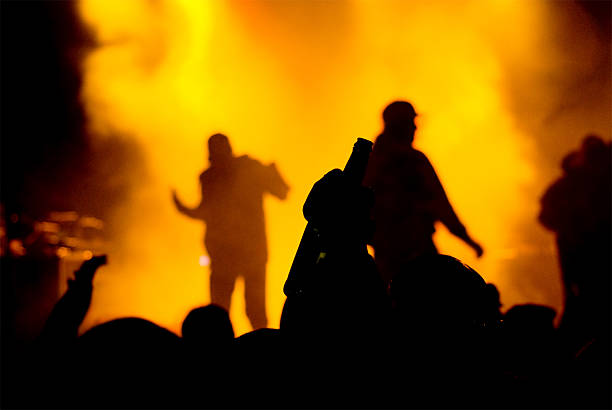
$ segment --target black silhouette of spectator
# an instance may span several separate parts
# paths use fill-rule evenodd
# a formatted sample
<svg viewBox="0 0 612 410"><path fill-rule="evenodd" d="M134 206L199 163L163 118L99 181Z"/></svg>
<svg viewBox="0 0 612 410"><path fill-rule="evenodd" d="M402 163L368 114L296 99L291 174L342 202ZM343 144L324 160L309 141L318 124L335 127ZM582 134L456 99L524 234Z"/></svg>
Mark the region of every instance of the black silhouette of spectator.
<svg viewBox="0 0 612 410"><path fill-rule="evenodd" d="M289 362L287 381L283 383L290 407L318 407L323 403L330 407L376 407L384 397L382 387L386 378L382 353L387 345L387 321L390 305L384 284L377 271L374 261L367 251L367 241L371 231L370 211L372 203L371 191L360 184L363 174L354 170L365 168L350 159L344 171L337 169L330 171L313 186L304 205L304 215L316 231L320 248L316 247L317 263L304 265L306 269L298 280L300 292L289 292L281 317L280 329L289 355L283 362Z"/></svg>
<svg viewBox="0 0 612 410"><path fill-rule="evenodd" d="M553 308L546 306L534 304L513 305L504 315L504 325L507 330L514 332L520 332L526 335L533 335L537 332L553 332L555 328L554 323L556 312Z"/></svg>
<svg viewBox="0 0 612 410"><path fill-rule="evenodd" d="M177 335L145 319L132 317L126 317L113 320L93 327L78 338L77 344L67 371L68 379L62 381L58 389L68 396L68 403L77 408L173 408L182 406L181 395L185 387L183 373L185 358L181 353L181 340ZM207 386L202 386L202 394L205 394Z"/></svg>
<svg viewBox="0 0 612 410"><path fill-rule="evenodd" d="M76 362L75 353L78 342L78 334L79 328L89 309L92 297L93 288L92 283L97 270L107 262L105 254L84 261L74 273L74 279L68 279L68 289L55 305L50 313L40 334L25 356L21 358L19 367L15 373L10 376L16 381L14 388L10 391L11 401L18 397L18 407L43 408L50 408L59 407L63 408L77 406L79 391L66 392L63 387L72 381L74 366Z"/></svg>
<svg viewBox="0 0 612 410"><path fill-rule="evenodd" d="M378 274L372 257L368 254L366 245L371 226L369 216L372 203L371 192L360 184L354 185L347 182L343 171L336 169L329 172L314 185L304 206L304 212L310 222L315 224L325 252L319 256L319 260L303 278L304 295L294 298L288 297L281 319L281 329L289 331L308 332L324 329L325 334L344 334L347 328L358 326L375 326L385 312L384 307L388 302L384 286Z"/></svg>
<svg viewBox="0 0 612 410"><path fill-rule="evenodd" d="M403 320L410 318L409 325L446 331L462 330L480 328L489 315L490 297L489 290L485 281L476 271L452 256L437 254L419 256L405 264L401 273L392 280L390 286L390 293L393 303L394 311L400 314Z"/></svg>
<svg viewBox="0 0 612 410"><path fill-rule="evenodd" d="M576 351L595 337L609 337L610 321L611 229L611 205L612 153L611 144L594 135L587 135L578 150L569 153L562 161L563 175L548 188L541 199L541 209L538 220L555 234L564 287L565 304L560 327Z"/></svg>
<svg viewBox="0 0 612 410"><path fill-rule="evenodd" d="M559 392L559 388L565 375L567 363L567 359L560 350L557 331L554 324L556 313L555 309L547 306L534 304L513 305L504 315L503 338L504 370L513 375L516 384L515 388L517 392L513 399L517 406L523 403L529 403L531 407L540 408L568 404L563 402L563 395L567 392Z"/></svg>
<svg viewBox="0 0 612 410"><path fill-rule="evenodd" d="M245 279L245 298L247 315L254 329L266 327L267 323L265 307L265 286L266 264L268 256L263 205L263 197L266 192L280 199L286 199L289 188L273 163L267 166L247 156L234 156L229 140L224 134L215 134L208 139L210 167L200 175L201 201L197 207L191 208L184 205L173 190L173 198L178 211L187 216L204 221L206 225L204 244L211 259L211 274L210 278L211 302L224 308L229 311L232 292L238 275Z"/></svg>
<svg viewBox="0 0 612 410"><path fill-rule="evenodd" d="M234 330L227 310L217 305L209 304L209 305L196 308L190 311L182 323L182 338L190 344L199 345L218 345L228 343L234 339Z"/></svg>
<svg viewBox="0 0 612 410"><path fill-rule="evenodd" d="M496 286L492 283L487 283L485 289L486 308L487 312L486 318L488 325L499 327L503 318L503 314L501 311L502 304L501 304L499 291Z"/></svg>
<svg viewBox="0 0 612 410"><path fill-rule="evenodd" d="M100 266L106 264L106 256L101 255L85 261L68 282L68 289L54 307L37 342L29 368L31 372L24 387L28 386L36 392L24 402L26 406L49 408L135 408L172 407L176 400L176 394L183 384L182 372L184 359L181 353L180 338L173 333L147 320L139 318L120 318L94 326L79 337L78 330L90 306L93 288L92 284L95 273Z"/></svg>
<svg viewBox="0 0 612 410"><path fill-rule="evenodd" d="M439 220L456 236L472 247L478 256L482 255L483 249L467 232L451 205L433 167L425 155L412 147L416 128L415 119L417 115L411 103L404 101L394 101L383 110L384 129L375 142L364 184L373 188L375 195L373 218L376 226L374 235L371 243L375 252L375 259L381 275L388 283L399 270L402 264L421 255L434 254L438 252L431 237L435 231L434 223Z"/></svg>
<svg viewBox="0 0 612 410"><path fill-rule="evenodd" d="M83 262L79 269L74 274L74 279L68 279L68 290L55 305L48 318L39 339L46 344L66 343L77 338L78 334L78 330L89 309L91 301L93 289L93 279L96 272L99 267L107 263L107 257L101 254Z"/></svg>
<svg viewBox="0 0 612 410"><path fill-rule="evenodd" d="M236 378L232 390L242 392L233 398L232 405L238 408L288 408L293 407L292 403L298 397L288 394L291 384L289 373L291 367L287 361L295 357L296 352L290 353L279 329L261 328L239 336L234 341L232 353L240 371L240 377ZM269 392L272 386L273 393Z"/></svg>
<svg viewBox="0 0 612 410"><path fill-rule="evenodd" d="M243 366L242 362L236 358L233 350L234 330L227 310L217 305L210 304L190 310L182 324L182 339L185 358L185 395L183 399L192 406L199 408L232 406L234 397L231 392L234 386L227 383L238 366ZM204 388L207 394L202 394Z"/></svg>
<svg viewBox="0 0 612 410"><path fill-rule="evenodd" d="M393 336L389 357L392 367L398 375L390 380L389 393L398 408L496 408L495 392L499 391L496 386L502 384L502 373L498 366L497 351L485 334L492 328L487 325L489 297L485 281L477 272L457 259L447 255L434 254L420 256L403 265L403 269L392 279L389 289L393 305ZM406 393L406 386L410 386L410 391Z"/></svg>

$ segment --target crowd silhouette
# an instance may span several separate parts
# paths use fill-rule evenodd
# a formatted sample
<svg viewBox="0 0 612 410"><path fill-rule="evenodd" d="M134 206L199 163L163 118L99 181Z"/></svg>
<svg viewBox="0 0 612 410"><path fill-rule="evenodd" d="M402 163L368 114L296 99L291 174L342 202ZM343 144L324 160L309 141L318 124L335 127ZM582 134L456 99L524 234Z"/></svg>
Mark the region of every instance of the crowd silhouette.
<svg viewBox="0 0 612 410"><path fill-rule="evenodd" d="M529 304L513 306L502 314L499 289L457 258L438 253L431 239L433 221L440 220L481 255L482 247L471 238L455 214L426 156L410 147L415 130L413 105L403 101L390 104L384 112L385 129L374 145L369 164L350 159L345 168L332 170L315 183L303 209L309 224L303 241L307 257L296 257L300 276L286 288L287 297L278 329L269 328L256 307L247 307L255 330L235 338L226 296L215 296L217 286L233 286L234 278L242 273L249 281L247 265L265 273L265 239L261 195L267 191L283 199L288 188L276 170L246 157L234 157L227 137L217 134L208 139L212 167L202 174L202 203L189 209L174 196L178 211L207 223L206 246L213 260L212 303L192 310L184 319L180 336L142 318L126 317L99 324L79 336L77 331L90 305L95 272L108 261L102 255L84 262L48 319L45 328L21 365L15 368L11 393L3 392L4 407L51 408L610 408L609 315L610 247L610 143L596 136L586 136L580 149L563 160L564 175L543 194L540 221L556 235L567 299L559 329L553 323L558 312L547 306ZM232 241L230 229L243 230L244 212L248 212L261 241L252 244ZM231 178L235 175L233 194L222 194ZM354 149L360 156L368 145L360 139ZM220 161L235 161L236 169L218 165ZM241 203L250 210L233 207L239 198L249 198ZM230 208L224 220L216 207ZM374 244L375 256L369 256L366 244ZM400 173L389 182L384 175Z"/></svg>

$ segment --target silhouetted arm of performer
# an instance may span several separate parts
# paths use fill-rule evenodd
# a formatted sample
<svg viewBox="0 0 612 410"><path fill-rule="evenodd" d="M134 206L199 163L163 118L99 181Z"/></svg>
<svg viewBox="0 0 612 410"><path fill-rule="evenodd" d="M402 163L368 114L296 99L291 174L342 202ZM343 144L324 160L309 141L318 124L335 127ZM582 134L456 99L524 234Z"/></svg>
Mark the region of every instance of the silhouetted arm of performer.
<svg viewBox="0 0 612 410"><path fill-rule="evenodd" d="M285 181L282 177L277 168L275 163L271 163L270 165L264 167L265 172L266 190L271 194L282 200L286 199L289 189L289 187Z"/></svg>
<svg viewBox="0 0 612 410"><path fill-rule="evenodd" d="M200 204L194 208L190 208L184 205L177 195L176 190L173 189L172 192L173 201L178 211L182 214L194 219L204 220L204 197L202 197Z"/></svg>
<svg viewBox="0 0 612 410"><path fill-rule="evenodd" d="M468 233L466 228L461 222L456 214L432 165L427 160L428 175L430 186L434 189L435 207L440 221L448 228L451 233L462 240L473 249L478 257L481 257L484 252L480 244L475 241Z"/></svg>
<svg viewBox="0 0 612 410"><path fill-rule="evenodd" d="M61 342L77 338L78 334L78 330L89 309L91 301L93 288L92 284L94 276L98 268L107 262L106 255L97 256L85 261L81 266L74 274L74 279L68 279L68 290L56 304L53 309L39 338L46 343Z"/></svg>

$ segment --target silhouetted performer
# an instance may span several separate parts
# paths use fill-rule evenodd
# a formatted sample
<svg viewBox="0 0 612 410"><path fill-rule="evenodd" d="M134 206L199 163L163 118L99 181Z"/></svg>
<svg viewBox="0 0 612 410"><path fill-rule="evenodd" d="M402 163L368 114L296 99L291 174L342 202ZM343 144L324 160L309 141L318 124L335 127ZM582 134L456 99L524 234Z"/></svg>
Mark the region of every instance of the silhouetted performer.
<svg viewBox="0 0 612 410"><path fill-rule="evenodd" d="M611 261L610 257L611 245L611 205L612 151L610 142L604 142L599 136L589 135L584 138L579 150L569 153L562 161L563 176L555 181L546 191L541 200L540 222L555 233L564 286L565 306L559 327L573 340L575 350L596 338L609 338L610 324L610 289Z"/></svg>
<svg viewBox="0 0 612 410"><path fill-rule="evenodd" d="M279 173L274 163L267 166L247 156L234 156L228 138L220 133L209 137L208 143L210 167L200 175L201 201L197 207L189 208L184 205L173 190L173 199L178 210L189 217L205 221L206 231L204 243L211 260L211 274L210 279L211 303L219 305L229 311L231 296L237 276L241 275L245 281L245 292L246 312L254 329L266 327L267 323L265 308L265 273L267 258L267 247L263 203L263 193L269 193L281 199L286 199L289 188Z"/></svg>
<svg viewBox="0 0 612 410"><path fill-rule="evenodd" d="M373 217L376 227L371 243L375 251L375 259L381 275L388 282L401 269L403 265L421 255L439 254L431 237L435 231L434 222L440 221L455 235L474 249L479 258L484 251L479 244L470 237L451 205L433 167L425 155L412 147L416 128L415 119L417 115L412 105L404 101L395 101L388 105L383 112L384 129L375 142L364 185L369 186L374 189L375 199Z"/></svg>

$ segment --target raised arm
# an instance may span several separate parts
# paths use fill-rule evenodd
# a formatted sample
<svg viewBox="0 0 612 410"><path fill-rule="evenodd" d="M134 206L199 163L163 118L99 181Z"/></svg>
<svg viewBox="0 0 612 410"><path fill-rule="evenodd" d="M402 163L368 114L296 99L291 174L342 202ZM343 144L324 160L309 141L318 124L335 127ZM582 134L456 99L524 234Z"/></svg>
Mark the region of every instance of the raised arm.
<svg viewBox="0 0 612 410"><path fill-rule="evenodd" d="M265 167L266 172L265 175L267 190L271 194L277 197L282 200L286 199L289 189L289 187L281 175L277 168L275 163L271 163L271 164Z"/></svg>
<svg viewBox="0 0 612 410"><path fill-rule="evenodd" d="M98 268L107 262L106 255L97 256L85 261L81 266L74 274L74 279L68 279L68 290L56 304L53 309L46 323L40 338L44 343L60 343L77 338L79 327L88 311L91 301L93 288L92 284L94 276Z"/></svg>
<svg viewBox="0 0 612 410"><path fill-rule="evenodd" d="M182 201L178 197L176 190L172 189L172 198L176 208L182 214L194 219L204 220L204 203L203 198L198 206L194 208L190 208L184 205Z"/></svg>

